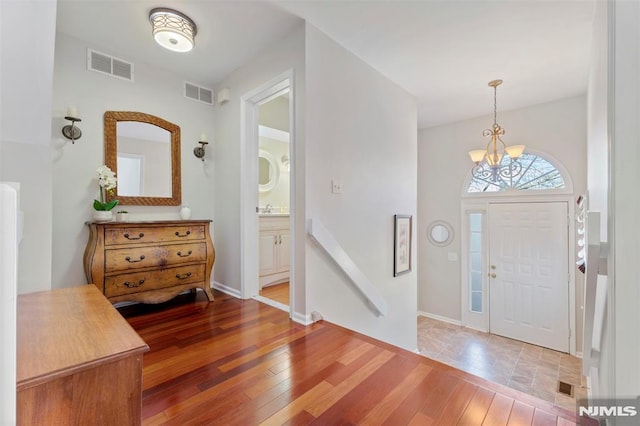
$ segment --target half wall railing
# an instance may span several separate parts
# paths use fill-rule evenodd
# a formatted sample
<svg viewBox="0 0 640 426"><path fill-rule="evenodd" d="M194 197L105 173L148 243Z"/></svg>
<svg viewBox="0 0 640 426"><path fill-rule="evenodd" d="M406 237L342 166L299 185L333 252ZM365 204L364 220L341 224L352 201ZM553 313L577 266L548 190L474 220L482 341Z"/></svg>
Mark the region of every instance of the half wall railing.
<svg viewBox="0 0 640 426"><path fill-rule="evenodd" d="M379 316L386 316L388 310L386 301L379 292L378 290L364 274L351 258L319 220L310 218L308 226L308 233L325 251L341 269L354 285L357 290L366 300L374 312Z"/></svg>

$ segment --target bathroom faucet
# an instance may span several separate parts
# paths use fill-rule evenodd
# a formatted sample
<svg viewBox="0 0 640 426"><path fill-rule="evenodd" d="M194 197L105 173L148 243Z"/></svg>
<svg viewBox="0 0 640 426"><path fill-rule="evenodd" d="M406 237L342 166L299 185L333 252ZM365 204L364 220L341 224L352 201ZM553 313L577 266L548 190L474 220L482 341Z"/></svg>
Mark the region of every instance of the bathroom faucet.
<svg viewBox="0 0 640 426"><path fill-rule="evenodd" d="M273 206L270 204L266 204L268 205L265 205L264 209L265 213L271 213L272 209Z"/></svg>

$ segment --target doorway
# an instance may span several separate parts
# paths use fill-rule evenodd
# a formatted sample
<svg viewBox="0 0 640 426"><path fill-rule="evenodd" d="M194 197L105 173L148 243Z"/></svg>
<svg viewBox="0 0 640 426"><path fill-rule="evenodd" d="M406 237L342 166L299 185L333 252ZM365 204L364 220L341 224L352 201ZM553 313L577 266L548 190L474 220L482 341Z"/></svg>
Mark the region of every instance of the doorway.
<svg viewBox="0 0 640 426"><path fill-rule="evenodd" d="M287 87L280 95L258 105L258 184L256 188L258 192L258 267L259 295L263 301L284 310L289 310L290 300L290 227L289 223L290 205L290 169L291 165L289 113L289 91Z"/></svg>
<svg viewBox="0 0 640 426"><path fill-rule="evenodd" d="M295 182L293 111L293 73L291 69L241 97L241 137L242 209L241 240L241 294L244 299L252 298L292 313L291 306L282 294L287 293L289 301L294 288L293 269L295 253L290 248L289 242L294 240L295 204L293 187ZM270 292L262 293L262 289L280 285L277 296Z"/></svg>
<svg viewBox="0 0 640 426"><path fill-rule="evenodd" d="M568 261L568 220L567 203L561 202L535 203L493 203L489 205L488 223L489 254L489 328L491 333L567 353L569 349L569 284Z"/></svg>

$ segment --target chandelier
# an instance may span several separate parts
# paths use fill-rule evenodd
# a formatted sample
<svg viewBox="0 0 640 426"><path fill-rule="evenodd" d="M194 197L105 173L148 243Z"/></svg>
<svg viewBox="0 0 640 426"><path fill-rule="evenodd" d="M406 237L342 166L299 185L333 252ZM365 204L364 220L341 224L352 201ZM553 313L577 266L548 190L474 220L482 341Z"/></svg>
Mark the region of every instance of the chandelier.
<svg viewBox="0 0 640 426"><path fill-rule="evenodd" d="M503 81L498 79L489 82L488 85L494 89L494 120L492 128L483 130L483 136L490 138L489 142L484 150L474 150L469 152L471 159L475 164L472 170L473 177L477 179L488 180L495 182L499 180L512 180L520 175L523 170L519 160L525 148L525 145L516 145L508 146L502 141L501 136L505 135L505 130L497 122L497 107L496 109L497 88ZM503 159L506 154L509 160L503 165Z"/></svg>
<svg viewBox="0 0 640 426"><path fill-rule="evenodd" d="M149 18L152 25L152 32L155 40L158 44L167 49L178 52L188 52L194 47L195 37L197 30L196 24L187 16L175 10L167 8L155 8L150 11Z"/></svg>

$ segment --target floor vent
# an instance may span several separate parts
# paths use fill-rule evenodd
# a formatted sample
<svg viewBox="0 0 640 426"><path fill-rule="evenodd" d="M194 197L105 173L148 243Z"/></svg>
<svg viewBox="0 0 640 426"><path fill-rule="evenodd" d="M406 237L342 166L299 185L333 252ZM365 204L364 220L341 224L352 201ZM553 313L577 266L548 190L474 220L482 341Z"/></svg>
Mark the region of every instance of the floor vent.
<svg viewBox="0 0 640 426"><path fill-rule="evenodd" d="M87 69L121 79L129 81L133 81L133 63L131 63L91 49L87 49Z"/></svg>
<svg viewBox="0 0 640 426"><path fill-rule="evenodd" d="M184 84L184 94L187 98L201 102L211 105L215 104L214 103L213 96L213 90L211 89L202 87L185 81Z"/></svg>
<svg viewBox="0 0 640 426"><path fill-rule="evenodd" d="M558 393L560 393L568 396L573 397L573 385L562 381L558 381Z"/></svg>

